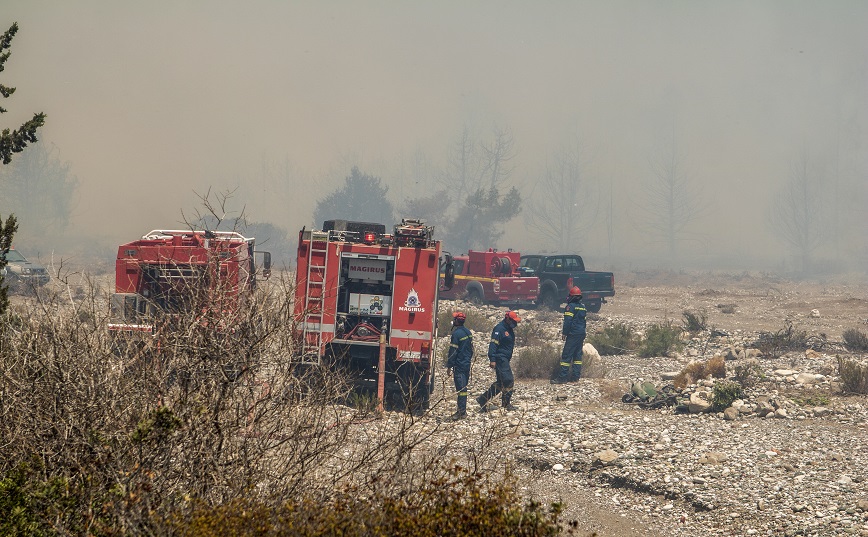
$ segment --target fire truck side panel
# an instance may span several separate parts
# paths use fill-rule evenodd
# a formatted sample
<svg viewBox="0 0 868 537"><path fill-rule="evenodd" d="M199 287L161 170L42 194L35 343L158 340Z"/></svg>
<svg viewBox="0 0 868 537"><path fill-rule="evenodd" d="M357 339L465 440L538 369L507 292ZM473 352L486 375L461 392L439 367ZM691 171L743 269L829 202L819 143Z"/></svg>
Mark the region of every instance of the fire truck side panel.
<svg viewBox="0 0 868 537"><path fill-rule="evenodd" d="M398 349L398 360L426 361L430 360L436 314L437 285L439 273L439 245L434 248L399 248L395 272L395 282L392 309L392 322L390 334L390 344Z"/></svg>

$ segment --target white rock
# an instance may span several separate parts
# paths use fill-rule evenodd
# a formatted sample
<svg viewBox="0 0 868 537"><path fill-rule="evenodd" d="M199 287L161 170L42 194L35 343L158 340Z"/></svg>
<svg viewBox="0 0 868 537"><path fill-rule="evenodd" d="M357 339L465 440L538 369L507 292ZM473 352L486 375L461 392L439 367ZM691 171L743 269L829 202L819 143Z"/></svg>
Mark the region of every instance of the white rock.
<svg viewBox="0 0 868 537"><path fill-rule="evenodd" d="M565 468L563 464L558 463L552 466L552 470L557 471L563 471Z"/></svg>

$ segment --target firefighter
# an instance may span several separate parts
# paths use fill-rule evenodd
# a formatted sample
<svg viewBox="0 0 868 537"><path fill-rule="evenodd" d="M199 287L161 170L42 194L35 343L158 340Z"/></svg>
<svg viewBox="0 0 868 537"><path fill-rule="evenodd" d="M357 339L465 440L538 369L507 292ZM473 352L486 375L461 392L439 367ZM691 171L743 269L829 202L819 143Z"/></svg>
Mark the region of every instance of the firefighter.
<svg viewBox="0 0 868 537"><path fill-rule="evenodd" d="M488 410L487 403L500 392L502 407L508 411L518 410L510 403L514 386L514 377L510 365L515 343L515 328L521 320L515 311L510 311L505 314L504 319L494 327L489 345L488 354L491 368L495 370L496 380L485 393L476 398L481 408L482 413Z"/></svg>
<svg viewBox="0 0 868 537"><path fill-rule="evenodd" d="M576 381L581 377L583 346L586 335L586 320L587 310L581 301L582 295L579 287L573 286L570 290L565 309L562 331L562 339L565 341L561 359L559 376L551 381L554 384L559 384ZM572 365L572 373L569 372Z"/></svg>
<svg viewBox="0 0 868 537"><path fill-rule="evenodd" d="M452 374L457 394L457 412L451 416L450 421L456 421L466 417L466 405L468 393L467 388L468 386L473 353L472 334L464 325L467 316L461 311L453 313L452 330L451 339L447 362L448 372Z"/></svg>

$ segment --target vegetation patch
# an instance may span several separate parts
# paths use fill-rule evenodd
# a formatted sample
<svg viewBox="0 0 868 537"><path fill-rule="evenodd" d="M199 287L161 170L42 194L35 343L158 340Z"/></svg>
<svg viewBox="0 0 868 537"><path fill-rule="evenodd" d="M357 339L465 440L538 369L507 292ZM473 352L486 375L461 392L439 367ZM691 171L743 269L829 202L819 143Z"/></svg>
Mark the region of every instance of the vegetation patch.
<svg viewBox="0 0 868 537"><path fill-rule="evenodd" d="M629 326L624 323L618 323L614 325L605 327L602 331L596 333L589 336L588 340L598 351L602 355L617 355L628 354L635 351L636 343L636 338Z"/></svg>
<svg viewBox="0 0 868 537"><path fill-rule="evenodd" d="M844 343L848 350L855 352L868 352L868 334L860 330L851 327L843 332L842 336Z"/></svg>
<svg viewBox="0 0 868 537"><path fill-rule="evenodd" d="M310 498L274 504L259 500L243 498L217 506L198 504L186 511L173 513L167 522L167 533L184 537L230 535L238 536L283 535L312 536L330 535L357 536L386 535L402 537L445 535L509 535L522 537L553 536L560 534L559 517L563 506L557 502L546 507L537 502L523 502L516 492L512 480L494 483L488 481L480 474L457 468L446 476L431 480L415 490L396 490L386 483L375 483L375 490L348 489L325 501Z"/></svg>
<svg viewBox="0 0 868 537"><path fill-rule="evenodd" d="M839 356L837 357L838 365L838 373L841 383L843 391L849 393L864 394L868 394L868 364Z"/></svg>
<svg viewBox="0 0 868 537"><path fill-rule="evenodd" d="M717 307L722 313L727 314L732 314L736 313L737 304L730 303L728 304L718 304Z"/></svg>
<svg viewBox="0 0 868 537"><path fill-rule="evenodd" d="M561 349L553 345L540 345L521 348L512 365L513 371L516 378L525 379L542 379L553 378L559 370L559 366L561 355Z"/></svg>
<svg viewBox="0 0 868 537"><path fill-rule="evenodd" d="M676 388L682 389L688 385L694 384L699 380L709 378L726 378L725 359L721 356L716 356L706 361L694 361L689 363L676 377L673 382Z"/></svg>
<svg viewBox="0 0 868 537"><path fill-rule="evenodd" d="M766 377L762 369L757 362L748 362L735 365L733 369L733 379L745 388L751 387Z"/></svg>
<svg viewBox="0 0 868 537"><path fill-rule="evenodd" d="M743 397L743 388L740 383L732 381L719 381L714 384L712 396L712 407L714 411L721 411L731 406L734 401Z"/></svg>
<svg viewBox="0 0 868 537"><path fill-rule="evenodd" d="M680 327L674 326L672 322L667 320L666 322L654 324L647 329L645 337L639 347L638 352L639 356L645 357L660 356L669 356L673 353L681 351L684 345L680 338L681 331Z"/></svg>
<svg viewBox="0 0 868 537"><path fill-rule="evenodd" d="M515 329L517 346L541 346L549 344L553 339L549 332L546 331L545 326L541 323L531 321L527 321L519 324Z"/></svg>
<svg viewBox="0 0 868 537"><path fill-rule="evenodd" d="M707 329L707 313L703 310L696 311L692 310L684 310L682 314L684 329L692 334L695 334L703 331Z"/></svg>
<svg viewBox="0 0 868 537"><path fill-rule="evenodd" d="M810 347L809 339L806 331L802 330L796 329L791 321L786 321L785 326L775 332L762 332L757 340L752 346L756 348L763 354L773 357L777 357L788 351L795 350L803 351Z"/></svg>

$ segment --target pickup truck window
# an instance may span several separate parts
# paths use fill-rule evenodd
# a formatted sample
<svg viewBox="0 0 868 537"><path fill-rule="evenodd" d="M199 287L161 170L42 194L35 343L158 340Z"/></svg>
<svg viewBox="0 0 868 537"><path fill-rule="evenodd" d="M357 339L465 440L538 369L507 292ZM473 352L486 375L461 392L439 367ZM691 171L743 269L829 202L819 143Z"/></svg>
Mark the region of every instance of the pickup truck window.
<svg viewBox="0 0 868 537"><path fill-rule="evenodd" d="M578 260L574 257L566 257L564 267L569 271L575 271L579 269Z"/></svg>
<svg viewBox="0 0 868 537"><path fill-rule="evenodd" d="M520 266L529 268L535 270L539 268L540 257L523 257L520 262Z"/></svg>
<svg viewBox="0 0 868 537"><path fill-rule="evenodd" d="M564 270L564 259L561 257L550 257L546 259L545 267L545 271L554 272L559 272Z"/></svg>

